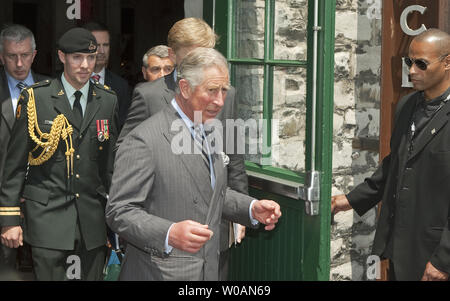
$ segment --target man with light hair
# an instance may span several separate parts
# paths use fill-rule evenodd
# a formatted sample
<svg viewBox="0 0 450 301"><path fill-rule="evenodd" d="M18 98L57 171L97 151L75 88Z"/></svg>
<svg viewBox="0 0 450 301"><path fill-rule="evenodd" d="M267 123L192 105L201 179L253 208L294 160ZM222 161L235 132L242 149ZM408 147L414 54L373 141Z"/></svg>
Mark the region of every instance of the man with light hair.
<svg viewBox="0 0 450 301"><path fill-rule="evenodd" d="M169 47L164 45L159 45L154 47L153 47L147 51L143 58L143 64L142 71L144 79L149 82L153 81L157 79L165 76L173 72L174 68L174 63L169 56Z"/></svg>
<svg viewBox="0 0 450 301"><path fill-rule="evenodd" d="M0 69L0 171L0 189L2 180L8 143L11 136L11 132L16 119L16 110L19 96L22 89L37 82L47 79L47 77L37 74L31 71L31 67L37 52L35 39L33 33L27 28L21 25L14 24L5 27L0 34L0 60L4 67ZM13 269L15 265L16 259L17 249L11 249L1 245L0 248L0 270Z"/></svg>
<svg viewBox="0 0 450 301"><path fill-rule="evenodd" d="M172 73L154 81L141 84L134 89L131 105L128 114L127 119L121 132L117 143L119 147L126 136L126 135L142 122L162 110L169 105L175 95L177 69ZM217 36L212 29L204 20L197 18L184 18L173 25L168 34L169 55L178 66L184 57L191 51L199 47L214 48L216 44ZM221 236L222 240L220 246L221 255L220 262L221 280L226 280L227 278L229 247L232 242L239 242L244 235L245 228L234 225L224 221L221 225ZM234 151L227 154L230 160L227 167L228 173L228 186L236 191L247 194L248 192L248 179L245 171L245 167L243 155ZM230 119L235 120L237 117L237 106L235 102L235 89L231 86L226 95L227 99L216 118L222 122L224 133L226 133L226 120ZM232 139L222 135L224 138L223 144L224 148L228 150L226 139ZM235 142L237 138L234 134L234 141L231 141L235 147L239 144ZM236 229L236 231L230 231L230 228Z"/></svg>
<svg viewBox="0 0 450 301"><path fill-rule="evenodd" d="M281 215L280 206L272 200L257 200L228 188L226 162L220 154L211 152L211 142L205 130L218 114L227 100L227 94L230 88L227 60L215 49L199 47L185 56L178 68L176 94L168 106L136 127L124 140L117 153L110 195L105 212L108 226L128 242L125 259L122 266L120 280L181 281L214 281L220 279L219 250L222 232L220 226L222 218L253 227L263 222L267 231L274 229ZM193 152L177 154L173 148L179 134Z"/></svg>

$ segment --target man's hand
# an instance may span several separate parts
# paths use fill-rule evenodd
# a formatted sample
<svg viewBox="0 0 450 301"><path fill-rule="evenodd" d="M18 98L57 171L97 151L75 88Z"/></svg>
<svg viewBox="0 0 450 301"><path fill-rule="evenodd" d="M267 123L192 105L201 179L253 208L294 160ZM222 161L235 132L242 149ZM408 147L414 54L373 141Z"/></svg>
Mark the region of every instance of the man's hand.
<svg viewBox="0 0 450 301"><path fill-rule="evenodd" d="M198 252L203 246L213 236L213 232L208 229L208 225L203 225L197 222L188 220L177 223L175 223L170 230L168 244L173 247L193 254Z"/></svg>
<svg viewBox="0 0 450 301"><path fill-rule="evenodd" d="M19 226L11 226L9 227L3 227L1 230L1 243L10 248L18 248L19 246L23 246L23 232L21 227Z"/></svg>
<svg viewBox="0 0 450 301"><path fill-rule="evenodd" d="M432 262L428 262L423 276L421 280L422 281L447 281L449 278L449 274L448 274L444 272L440 271L434 267L431 263Z"/></svg>
<svg viewBox="0 0 450 301"><path fill-rule="evenodd" d="M269 231L274 229L276 224L281 216L281 212L279 204L271 200L259 200L253 204L252 210L252 214L253 218L266 225L264 229Z"/></svg>
<svg viewBox="0 0 450 301"><path fill-rule="evenodd" d="M331 200L331 211L334 215L335 214L341 211L346 211L352 209L352 208L348 200L344 194L340 194L342 195L337 195L332 197Z"/></svg>

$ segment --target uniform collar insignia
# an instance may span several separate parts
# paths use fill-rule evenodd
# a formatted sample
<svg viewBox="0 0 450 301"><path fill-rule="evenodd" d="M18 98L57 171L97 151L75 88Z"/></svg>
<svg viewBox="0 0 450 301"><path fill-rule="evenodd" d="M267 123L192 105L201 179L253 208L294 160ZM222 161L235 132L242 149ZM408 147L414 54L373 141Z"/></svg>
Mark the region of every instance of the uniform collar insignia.
<svg viewBox="0 0 450 301"><path fill-rule="evenodd" d="M63 90L61 90L58 94L58 96L61 96L65 94Z"/></svg>

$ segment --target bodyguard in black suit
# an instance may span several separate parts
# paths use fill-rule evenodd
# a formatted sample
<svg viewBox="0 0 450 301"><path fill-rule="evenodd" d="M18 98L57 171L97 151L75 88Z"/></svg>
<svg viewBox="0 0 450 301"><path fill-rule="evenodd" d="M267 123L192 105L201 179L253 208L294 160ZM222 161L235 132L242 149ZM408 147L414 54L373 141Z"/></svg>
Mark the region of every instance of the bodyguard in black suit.
<svg viewBox="0 0 450 301"><path fill-rule="evenodd" d="M450 272L450 97L450 35L437 29L430 29L414 38L410 45L408 57L404 60L410 69L410 78L417 92L408 95L401 99L397 106L395 118L395 125L391 138L391 151L374 174L346 195L332 197L332 209L335 213L352 208L361 216L381 200L383 201L374 242L372 253L391 261L390 274L392 280L448 280Z"/></svg>
<svg viewBox="0 0 450 301"><path fill-rule="evenodd" d="M103 24L92 22L83 25L83 27L91 32L96 38L98 44L97 59L93 74L92 75L93 80L110 87L117 95L119 106L119 113L120 127L122 127L125 122L127 114L131 101L131 90L127 81L118 75L107 69L109 61L110 51L110 34L108 28Z"/></svg>
<svg viewBox="0 0 450 301"><path fill-rule="evenodd" d="M102 280L106 253L107 236L104 210L112 175L113 163L113 150L118 134L117 97L109 88L89 81L95 63L97 44L94 36L87 30L75 27L64 34L58 42L58 55L64 66L64 72L61 77L39 83L23 91L20 97L11 139L9 143L2 187L0 193L0 226L2 230L1 242L11 248L17 248L24 240L32 246L34 272L38 280L63 280L67 279ZM23 232L20 223L20 214L24 215ZM24 204L20 203L20 198L24 198Z"/></svg>
<svg viewBox="0 0 450 301"><path fill-rule="evenodd" d="M22 87L31 85L37 82L47 79L47 77L37 74L31 71L31 67L36 53L36 46L33 33L25 27L20 25L10 25L2 30L0 34L0 60L4 67L0 69L0 189L3 175L3 169L5 162L7 147L15 120L17 103ZM1 245L0 248L0 269L13 269L16 261L16 249L11 249Z"/></svg>

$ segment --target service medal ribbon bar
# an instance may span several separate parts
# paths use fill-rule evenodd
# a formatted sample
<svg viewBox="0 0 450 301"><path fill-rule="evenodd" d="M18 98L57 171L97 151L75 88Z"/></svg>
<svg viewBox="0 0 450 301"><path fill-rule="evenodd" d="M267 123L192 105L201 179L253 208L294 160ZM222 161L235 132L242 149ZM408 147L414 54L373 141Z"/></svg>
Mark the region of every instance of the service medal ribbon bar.
<svg viewBox="0 0 450 301"><path fill-rule="evenodd" d="M98 120L96 121L97 125L97 137L99 142L104 142L104 141L109 139L109 121L107 120Z"/></svg>

